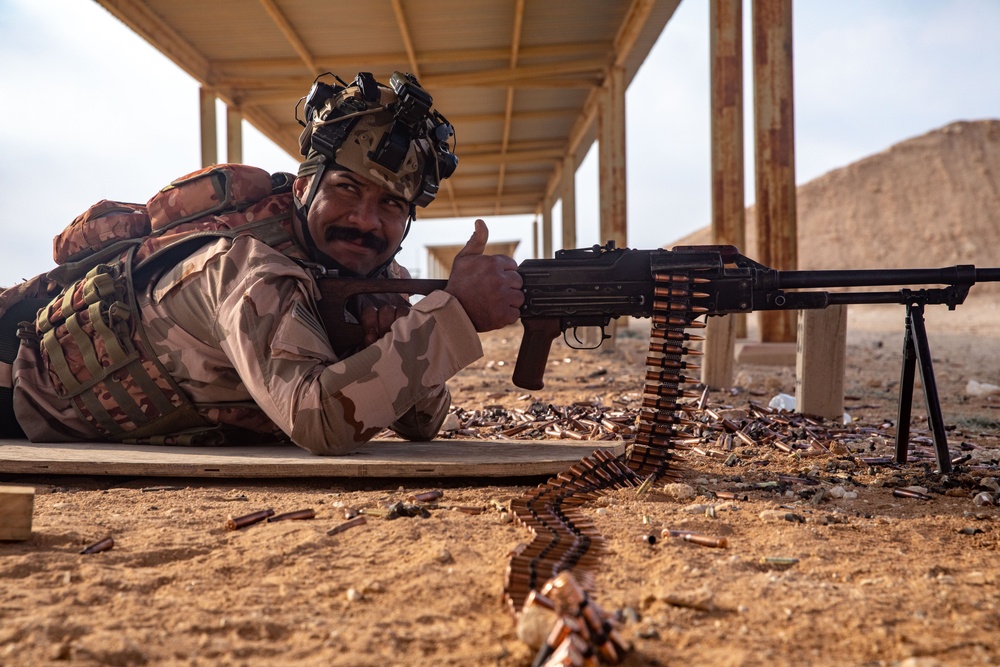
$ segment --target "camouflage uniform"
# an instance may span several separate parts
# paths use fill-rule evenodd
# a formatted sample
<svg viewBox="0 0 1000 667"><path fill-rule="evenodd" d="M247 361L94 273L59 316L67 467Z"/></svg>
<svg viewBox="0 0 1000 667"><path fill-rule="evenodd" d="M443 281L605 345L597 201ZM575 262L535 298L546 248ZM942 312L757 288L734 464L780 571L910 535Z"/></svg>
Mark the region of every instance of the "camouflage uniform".
<svg viewBox="0 0 1000 667"><path fill-rule="evenodd" d="M108 440L176 444L207 444L286 436L299 446L319 454L347 453L388 427L407 439L430 439L436 434L451 403L445 380L483 354L475 328L458 300L442 290L422 299L375 344L338 358L318 314L316 281L300 262L307 257L329 268L338 264L318 251L305 220L326 168L346 168L410 202L410 213L434 199L441 179L449 177L458 163L447 142L454 132L413 76L395 73L388 87L360 72L354 84L333 86L317 81L306 98L300 176L314 175L308 195L298 204L292 204L292 181L246 165L216 165L175 180L144 206L102 201L75 220L54 242L57 269L47 275L45 296L52 300L38 312L35 324L19 329L21 344L12 368L13 406L17 421L32 441Z"/></svg>
<svg viewBox="0 0 1000 667"><path fill-rule="evenodd" d="M375 344L338 360L317 315L318 290L312 275L285 254L249 235L213 239L174 265L166 267L136 294L145 335L152 353L203 420L201 427L139 438L140 443L216 444L228 430L232 442L246 441L245 437L231 438L232 427L274 438L285 434L296 444L319 455L349 453L388 426L405 439L431 439L437 432L451 403L445 380L483 354L478 335L457 299L442 291L424 297ZM18 421L31 441L109 440L66 399L61 399L37 340L25 339L14 365L14 403Z"/></svg>

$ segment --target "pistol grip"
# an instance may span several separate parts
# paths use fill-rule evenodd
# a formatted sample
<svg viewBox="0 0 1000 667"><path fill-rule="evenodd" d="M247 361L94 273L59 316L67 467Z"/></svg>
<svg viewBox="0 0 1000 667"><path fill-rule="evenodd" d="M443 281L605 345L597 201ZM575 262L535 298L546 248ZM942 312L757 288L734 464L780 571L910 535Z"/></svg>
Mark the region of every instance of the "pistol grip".
<svg viewBox="0 0 1000 667"><path fill-rule="evenodd" d="M538 390L544 388L543 377L552 341L561 333L561 326L558 318L533 318L531 319L522 319L523 331L521 343L512 378L513 383L519 387L530 390Z"/></svg>

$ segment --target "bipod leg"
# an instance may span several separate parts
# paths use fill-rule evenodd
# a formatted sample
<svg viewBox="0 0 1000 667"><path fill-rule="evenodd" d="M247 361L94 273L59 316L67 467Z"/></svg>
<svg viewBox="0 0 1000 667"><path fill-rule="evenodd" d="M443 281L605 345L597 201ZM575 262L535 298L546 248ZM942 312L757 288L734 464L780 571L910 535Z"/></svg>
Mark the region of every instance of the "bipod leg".
<svg viewBox="0 0 1000 667"><path fill-rule="evenodd" d="M923 386L929 422L931 427L938 464L939 472L949 474L952 470L951 461L947 443L947 438L929 348L923 313L923 304L915 304L908 307L910 323L912 331L912 339L916 352L918 366Z"/></svg>
<svg viewBox="0 0 1000 667"><path fill-rule="evenodd" d="M916 363L917 356L913 340L913 333L911 323L911 305L907 304L904 335L902 371L901 373L899 402L897 418L897 430L895 452L895 460L898 464L907 462L908 456L908 444Z"/></svg>

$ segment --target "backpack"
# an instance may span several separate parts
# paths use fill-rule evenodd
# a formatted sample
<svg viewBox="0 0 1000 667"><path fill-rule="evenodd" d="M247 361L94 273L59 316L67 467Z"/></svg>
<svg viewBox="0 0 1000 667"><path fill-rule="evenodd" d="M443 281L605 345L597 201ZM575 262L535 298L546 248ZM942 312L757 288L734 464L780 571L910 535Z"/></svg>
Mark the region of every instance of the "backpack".
<svg viewBox="0 0 1000 667"><path fill-rule="evenodd" d="M96 203L67 226L53 241L53 255L58 267L0 295L0 335L9 345L0 348L0 364L13 362L11 338L3 328L16 325L19 339L37 345L59 396L72 402L77 412L109 440L154 442L159 434L210 430L195 408L152 353L139 318L135 294L137 277L192 251L194 244L222 236L251 234L286 254L303 259L292 240L291 174L275 174L242 164L223 164L202 169L174 180L143 205L103 200ZM206 444L197 435L170 441L182 444ZM215 441L217 432L205 437Z"/></svg>

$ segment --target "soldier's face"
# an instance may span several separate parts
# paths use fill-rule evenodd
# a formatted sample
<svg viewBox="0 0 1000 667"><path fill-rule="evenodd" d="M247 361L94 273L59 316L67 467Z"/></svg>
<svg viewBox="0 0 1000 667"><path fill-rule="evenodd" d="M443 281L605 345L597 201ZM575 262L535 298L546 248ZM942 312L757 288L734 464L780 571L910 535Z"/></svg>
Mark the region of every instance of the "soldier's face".
<svg viewBox="0 0 1000 667"><path fill-rule="evenodd" d="M331 257L348 269L362 275L367 275L394 255L402 241L409 210L408 203L388 190L349 171L327 169L308 213L309 230L319 250ZM304 201L310 179L300 178L294 182L294 195Z"/></svg>

